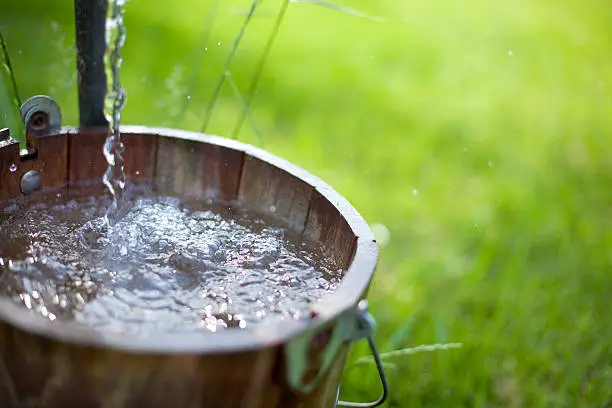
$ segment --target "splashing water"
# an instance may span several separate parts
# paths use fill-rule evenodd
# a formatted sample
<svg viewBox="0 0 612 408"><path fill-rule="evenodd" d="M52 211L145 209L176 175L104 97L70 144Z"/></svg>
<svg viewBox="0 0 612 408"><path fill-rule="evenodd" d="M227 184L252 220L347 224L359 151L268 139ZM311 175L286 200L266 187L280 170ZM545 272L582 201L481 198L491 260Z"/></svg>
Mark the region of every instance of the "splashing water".
<svg viewBox="0 0 612 408"><path fill-rule="evenodd" d="M109 200L107 196L92 197L85 194L78 198L54 196L24 204L16 203L0 211L0 296L10 299L42 316L54 321L75 321L100 330L135 335L149 335L161 332L214 332L228 328L250 329L262 323L308 318L311 302L335 290L342 274L320 253L317 246L244 208L208 204L203 202L136 192L133 187L125 191L126 210L112 227L104 231L90 228L90 222L99 223Z"/></svg>
<svg viewBox="0 0 612 408"><path fill-rule="evenodd" d="M125 104L126 98L125 90L121 87L120 74L120 69L122 61L121 50L126 38L126 32L123 17L126 0L111 0L109 3L108 14L106 22L106 42L107 46L104 60L107 79L107 86L108 90L105 102L104 112L110 127L108 136L105 142L103 150L108 166L103 178L103 182L109 190L113 198L111 206L105 216L105 223L112 226L117 220L125 185L125 179L123 155L124 148L120 132L120 119L121 111Z"/></svg>

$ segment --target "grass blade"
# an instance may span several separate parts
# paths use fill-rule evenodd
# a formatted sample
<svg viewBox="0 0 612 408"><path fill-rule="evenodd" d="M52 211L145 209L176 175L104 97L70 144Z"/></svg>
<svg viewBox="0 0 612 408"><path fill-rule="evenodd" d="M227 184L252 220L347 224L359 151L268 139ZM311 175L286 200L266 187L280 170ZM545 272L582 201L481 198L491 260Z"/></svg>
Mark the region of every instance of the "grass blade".
<svg viewBox="0 0 612 408"><path fill-rule="evenodd" d="M421 345L409 348L400 349L385 353L380 354L381 359L387 359L394 358L402 356L411 355L424 352L429 352L453 349L461 348L463 346L462 343L447 343L443 344L437 344ZM353 363L354 365L369 364L373 363L373 359L369 356L365 356L358 359Z"/></svg>
<svg viewBox="0 0 612 408"><path fill-rule="evenodd" d="M245 102L245 107L232 133L232 138L236 138L238 134L246 116L248 113L262 73L273 44L277 36L281 24L288 8L289 0L283 1L283 3L277 16L273 30L267 42L261 57L258 61L254 76L248 91L247 92Z"/></svg>
<svg viewBox="0 0 612 408"><path fill-rule="evenodd" d="M211 115L226 77L225 73L229 71L229 68L245 32L247 27L254 15L261 1L262 0L253 0L248 14L239 32L236 36L232 47L223 67L223 73L220 77L216 87L206 109L201 132L205 133L209 123Z"/></svg>
<svg viewBox="0 0 612 408"><path fill-rule="evenodd" d="M229 84L233 91L236 97L242 106L242 116L246 115L250 123L255 134L261 143L263 139L262 135L251 114L247 102L243 97L234 80L230 71L226 71L225 75ZM235 138L236 134L232 134L232 138Z"/></svg>
<svg viewBox="0 0 612 408"><path fill-rule="evenodd" d="M289 0L290 2L295 3L307 3L323 7L362 18L377 22L386 22L387 20L381 17L368 14L355 9L340 5L330 2L322 0Z"/></svg>

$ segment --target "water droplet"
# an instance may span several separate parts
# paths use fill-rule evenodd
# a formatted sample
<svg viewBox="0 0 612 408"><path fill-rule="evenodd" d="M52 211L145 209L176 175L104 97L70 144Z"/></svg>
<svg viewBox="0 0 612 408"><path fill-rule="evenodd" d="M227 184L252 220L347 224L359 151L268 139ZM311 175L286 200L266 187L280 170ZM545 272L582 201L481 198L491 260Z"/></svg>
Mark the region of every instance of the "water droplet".
<svg viewBox="0 0 612 408"><path fill-rule="evenodd" d="M488 167L493 167L493 162L492 161L488 161Z"/></svg>
<svg viewBox="0 0 612 408"><path fill-rule="evenodd" d="M217 46L220 46L218 47L222 46L222 42L221 41L217 43Z"/></svg>
<svg viewBox="0 0 612 408"><path fill-rule="evenodd" d="M61 198L62 196L62 194L61 193L57 193L56 196L57 198Z"/></svg>
<svg viewBox="0 0 612 408"><path fill-rule="evenodd" d="M138 169L135 173L136 175L140 175L141 173Z"/></svg>
<svg viewBox="0 0 612 408"><path fill-rule="evenodd" d="M191 100L191 95L188 95L187 98L187 100Z"/></svg>
<svg viewBox="0 0 612 408"><path fill-rule="evenodd" d="M412 189L412 194L414 195L418 195L419 193L420 192L416 189Z"/></svg>
<svg viewBox="0 0 612 408"><path fill-rule="evenodd" d="M467 152L468 150L467 146L466 148L465 146L463 149L463 152Z"/></svg>
<svg viewBox="0 0 612 408"><path fill-rule="evenodd" d="M514 55L513 54L513 51L512 50L508 50L508 53L506 53L510 56Z"/></svg>
<svg viewBox="0 0 612 408"><path fill-rule="evenodd" d="M272 205L274 206L270 206L269 210L271 211L269 212L275 213L277 209L276 206Z"/></svg>
<svg viewBox="0 0 612 408"><path fill-rule="evenodd" d="M17 167L18 168L16 164L14 163L12 163L9 168L9 171L12 172L13 172L17 171Z"/></svg>
<svg viewBox="0 0 612 408"><path fill-rule="evenodd" d="M204 47L206 48L203 50L208 51L208 47Z"/></svg>
<svg viewBox="0 0 612 408"><path fill-rule="evenodd" d="M18 54L22 54L24 52L22 50L18 50Z"/></svg>

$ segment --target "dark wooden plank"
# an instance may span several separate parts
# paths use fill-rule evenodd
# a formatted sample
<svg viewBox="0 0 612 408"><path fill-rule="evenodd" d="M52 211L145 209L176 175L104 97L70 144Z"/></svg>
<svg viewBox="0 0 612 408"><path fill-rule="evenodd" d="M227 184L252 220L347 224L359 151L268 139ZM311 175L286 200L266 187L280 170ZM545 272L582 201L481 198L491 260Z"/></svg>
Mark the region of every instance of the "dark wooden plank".
<svg viewBox="0 0 612 408"><path fill-rule="evenodd" d="M41 189L48 189L52 188L62 192L67 182L67 142L69 137L64 133L36 136L36 155L32 157L19 157L19 144L13 143L0 142L0 156L0 200L21 196L20 184L22 175L31 170L37 170L41 175ZM9 168L13 163L17 169L12 173Z"/></svg>
<svg viewBox="0 0 612 408"><path fill-rule="evenodd" d="M37 148L37 157L32 163L32 169L38 170L41 174L42 182L42 188L62 188L66 186L68 181L68 142L69 136L65 133L56 134L41 136L35 136Z"/></svg>
<svg viewBox="0 0 612 408"><path fill-rule="evenodd" d="M353 255L353 250L356 243L357 239L350 226L335 206L317 191L313 191L307 223L304 232L304 236L311 241L318 243L326 257L333 261L335 268L348 268Z"/></svg>
<svg viewBox="0 0 612 408"><path fill-rule="evenodd" d="M238 198L241 203L250 208L266 214L270 214L281 220L290 228L300 233L304 230L311 195L313 188L305 182L282 170L254 157L246 156L243 167Z"/></svg>
<svg viewBox="0 0 612 408"><path fill-rule="evenodd" d="M160 137L158 144L157 156L156 179L160 193L181 195L185 197L206 198L225 200L231 200L235 198L244 153L197 141L164 137Z"/></svg>
<svg viewBox="0 0 612 408"><path fill-rule="evenodd" d="M157 135L123 133L122 139L125 146L124 155L124 168L127 180L140 183L149 183L154 179L155 173L155 163L157 151Z"/></svg>
<svg viewBox="0 0 612 408"><path fill-rule="evenodd" d="M0 200L6 200L20 195L20 177L24 172L24 170L20 164L19 151L19 144L15 139L10 139L6 141L0 141ZM10 166L16 166L16 170L12 171L10 170L15 168Z"/></svg>
<svg viewBox="0 0 612 408"><path fill-rule="evenodd" d="M220 194L220 198L227 201L235 200L238 194L240 181L245 155L243 152L219 146L215 146L219 156L218 166L220 185L219 184Z"/></svg>
<svg viewBox="0 0 612 408"><path fill-rule="evenodd" d="M281 390L273 381L273 372L278 354L277 347L265 347L258 350L228 354L197 355L193 354L166 355L162 354L134 354L118 350L91 348L68 343L61 343L24 332L6 325L0 325L0 350L7 352L1 354L0 377L4 390L0 395L8 396L13 389L19 401L27 401L28 405L61 408L75 406L84 408L113 407L135 408L144 407L174 407L193 408L208 407L231 408L235 407L254 408L275 407Z"/></svg>
<svg viewBox="0 0 612 408"><path fill-rule="evenodd" d="M108 164L103 153L103 145L107 135L106 129L80 130L79 133L71 133L69 136L69 157L68 172L69 190L71 185L78 186L89 185L93 183L90 193L96 194L105 192L105 187L102 183L102 178L107 168Z"/></svg>

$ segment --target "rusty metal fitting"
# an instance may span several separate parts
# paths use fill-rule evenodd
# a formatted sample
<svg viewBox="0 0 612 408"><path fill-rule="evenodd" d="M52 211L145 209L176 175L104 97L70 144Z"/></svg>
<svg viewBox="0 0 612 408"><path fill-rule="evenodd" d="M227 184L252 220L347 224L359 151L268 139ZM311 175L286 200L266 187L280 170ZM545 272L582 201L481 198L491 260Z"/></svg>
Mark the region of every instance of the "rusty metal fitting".
<svg viewBox="0 0 612 408"><path fill-rule="evenodd" d="M56 101L49 97L44 95L38 95L28 99L28 100L21 105L21 116L26 128L26 133L36 133L38 134L59 129L61 126L61 111L59 106Z"/></svg>

